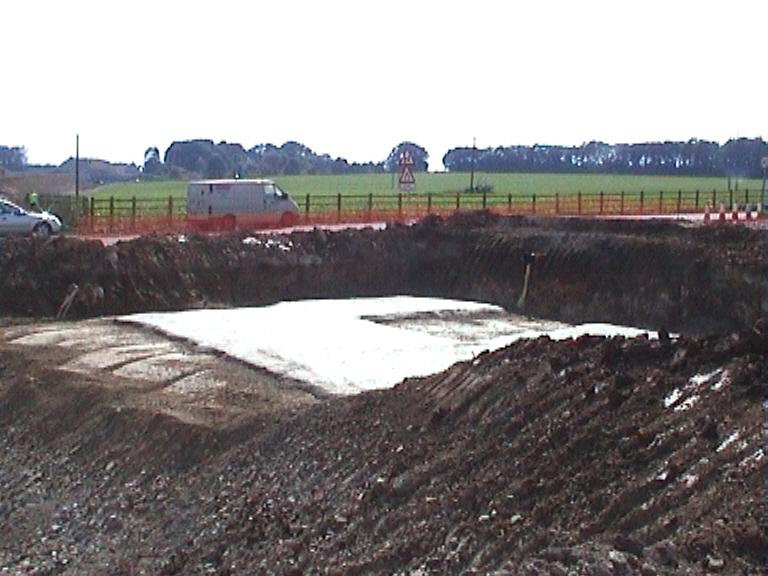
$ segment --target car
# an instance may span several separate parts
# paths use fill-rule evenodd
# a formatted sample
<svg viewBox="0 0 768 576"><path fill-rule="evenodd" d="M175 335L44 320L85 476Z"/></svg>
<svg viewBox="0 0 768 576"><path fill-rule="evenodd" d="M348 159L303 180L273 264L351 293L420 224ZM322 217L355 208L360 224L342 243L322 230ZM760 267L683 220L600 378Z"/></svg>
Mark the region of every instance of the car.
<svg viewBox="0 0 768 576"><path fill-rule="evenodd" d="M59 233L62 228L62 222L58 217L45 211L41 212L30 212L19 206L5 199L0 199L0 236L22 235L43 236L48 236Z"/></svg>

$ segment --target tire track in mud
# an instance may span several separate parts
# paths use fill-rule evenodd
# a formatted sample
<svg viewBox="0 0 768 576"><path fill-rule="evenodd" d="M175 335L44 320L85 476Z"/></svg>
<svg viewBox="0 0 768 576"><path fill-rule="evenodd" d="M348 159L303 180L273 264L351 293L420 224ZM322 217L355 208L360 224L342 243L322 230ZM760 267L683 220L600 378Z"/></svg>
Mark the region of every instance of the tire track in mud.
<svg viewBox="0 0 768 576"><path fill-rule="evenodd" d="M141 409L151 414L166 414L189 424L216 427L236 427L246 419L262 413L274 413L292 406L314 403L318 398L308 390L301 390L287 383L281 383L280 378L255 369L244 363L224 357L218 352L202 350L183 341L170 340L161 335L107 319L69 323L32 324L0 330L0 338L4 344L24 354L39 355L56 359L49 369L81 375L94 383L98 382L111 394L116 405Z"/></svg>
<svg viewBox="0 0 768 576"><path fill-rule="evenodd" d="M758 564L761 560L760 492L761 462L765 457L762 441L760 362L762 340L734 342L734 349L751 350L749 359L728 361L706 376L712 361L712 348L702 350L701 341L682 340L674 348L656 341L582 338L572 343L552 343L552 353L541 348L546 342L519 343L513 348L491 353L419 381L420 401L411 412L429 434L429 430L483 430L454 440L474 453L493 453L497 459L511 458L515 464L506 476L511 502L496 503L499 517L516 517L514 533L520 535L541 525L577 528L580 541L611 533L641 547L651 547L690 528L692 536L682 539L693 559L716 553L719 538ZM752 511L738 521L743 530L743 541L717 519L729 514L730 502L715 491L724 489L734 501L743 500L748 483ZM692 535L694 526L705 526L715 532L711 540ZM530 543L526 555L541 550L536 543ZM525 348L537 351L536 360L527 354ZM678 366L669 373L659 367ZM482 463L474 459L473 464L483 470Z"/></svg>

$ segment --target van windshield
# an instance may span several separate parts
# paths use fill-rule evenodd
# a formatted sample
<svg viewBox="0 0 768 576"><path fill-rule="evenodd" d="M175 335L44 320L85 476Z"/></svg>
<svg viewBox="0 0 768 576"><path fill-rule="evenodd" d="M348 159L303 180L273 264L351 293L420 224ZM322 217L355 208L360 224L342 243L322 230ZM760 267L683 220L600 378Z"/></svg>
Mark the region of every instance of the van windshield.
<svg viewBox="0 0 768 576"><path fill-rule="evenodd" d="M273 184L264 184L264 191L265 195L275 196L279 198L286 198L289 196L285 192L280 189L277 185Z"/></svg>

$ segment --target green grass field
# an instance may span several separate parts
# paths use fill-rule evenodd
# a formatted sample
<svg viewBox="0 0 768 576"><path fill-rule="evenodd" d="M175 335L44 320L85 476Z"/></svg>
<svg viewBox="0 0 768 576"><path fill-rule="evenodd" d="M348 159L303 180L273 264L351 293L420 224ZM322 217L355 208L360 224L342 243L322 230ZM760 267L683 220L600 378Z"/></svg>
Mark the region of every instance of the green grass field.
<svg viewBox="0 0 768 576"><path fill-rule="evenodd" d="M292 196L299 206L300 211L307 214L413 210L424 212L495 208L512 213L644 213L651 211L670 213L703 210L707 203L711 206L754 203L759 199L762 182L758 180L731 181L731 191L725 178L673 177L606 175L478 173L474 176L474 186L486 192L468 192L471 176L467 173L416 173L416 189L410 194L398 192L396 178L390 174L278 176L274 178L278 185ZM130 215L173 214L179 216L186 214L186 181L152 181L111 184L86 193L93 199L89 210L95 215Z"/></svg>
<svg viewBox="0 0 768 576"><path fill-rule="evenodd" d="M651 196L661 191L671 194L680 191L687 193L698 191L705 195L716 191L718 196L728 192L728 181L722 178L562 174L475 173L474 186L492 186L492 195L529 197L534 194L541 197L557 194L570 195L580 192L586 195L603 193L618 194L623 191L630 197L643 191ZM363 174L359 175L278 176L274 178L278 185L298 200L311 196L369 196L397 195L397 180L390 174ZM129 199L135 196L140 199L166 199L170 196L182 198L186 195L186 181L151 181L147 182L127 182L104 186L86 193L100 199L112 197L116 199ZM417 173L414 194L453 195L469 188L470 177L469 173ZM745 189L755 193L760 192L761 180L740 180L736 196L743 196ZM734 180L732 188L738 184Z"/></svg>

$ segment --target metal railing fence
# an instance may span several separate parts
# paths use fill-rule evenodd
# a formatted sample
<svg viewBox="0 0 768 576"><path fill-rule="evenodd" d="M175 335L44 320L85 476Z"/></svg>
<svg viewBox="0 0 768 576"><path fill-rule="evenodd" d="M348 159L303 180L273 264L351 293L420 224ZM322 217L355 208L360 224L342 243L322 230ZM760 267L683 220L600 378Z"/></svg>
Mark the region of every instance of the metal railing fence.
<svg viewBox="0 0 768 576"><path fill-rule="evenodd" d="M360 223L388 221L409 221L433 214L446 215L462 211L489 210L500 214L519 215L610 216L679 215L704 212L708 208L715 212L721 209L731 210L735 207L760 211L761 191L746 189L742 191L658 191L545 194L532 193L527 195L487 192L359 194L309 195L295 199L299 207L298 224ZM78 199L60 196L41 199L41 205L60 215L71 229L83 234L102 234L164 232L189 232L186 197L148 198L87 197Z"/></svg>

